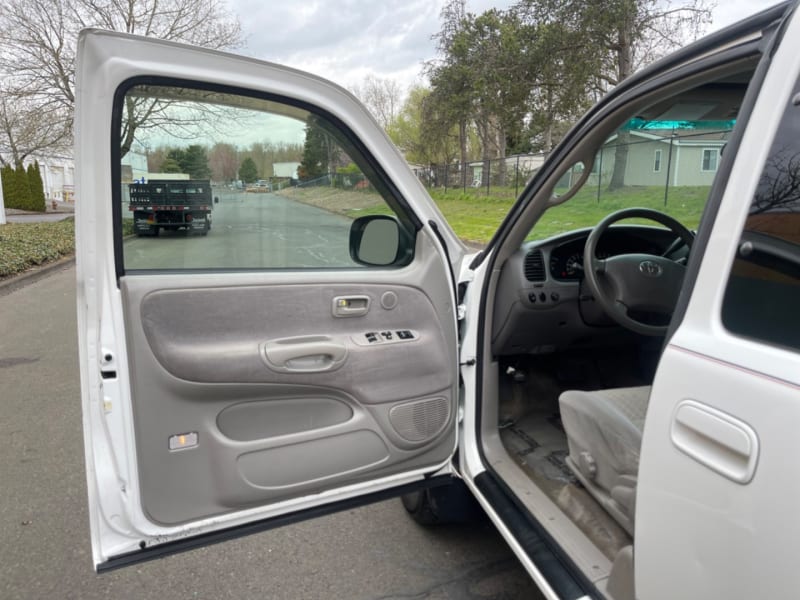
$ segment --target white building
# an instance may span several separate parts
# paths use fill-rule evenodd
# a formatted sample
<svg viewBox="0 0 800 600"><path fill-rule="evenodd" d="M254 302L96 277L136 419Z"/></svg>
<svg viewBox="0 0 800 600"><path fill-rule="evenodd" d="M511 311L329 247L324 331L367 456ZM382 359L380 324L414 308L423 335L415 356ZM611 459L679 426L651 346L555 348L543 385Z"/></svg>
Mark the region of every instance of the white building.
<svg viewBox="0 0 800 600"><path fill-rule="evenodd" d="M123 183L130 183L134 181L145 181L149 179L147 157L141 148L135 147L130 149L121 160L121 177Z"/></svg>
<svg viewBox="0 0 800 600"><path fill-rule="evenodd" d="M38 161L46 199L48 201L55 200L69 202L74 202L74 185L75 171L74 162L71 153L65 152L61 154L34 155L27 158L23 163L25 167Z"/></svg>

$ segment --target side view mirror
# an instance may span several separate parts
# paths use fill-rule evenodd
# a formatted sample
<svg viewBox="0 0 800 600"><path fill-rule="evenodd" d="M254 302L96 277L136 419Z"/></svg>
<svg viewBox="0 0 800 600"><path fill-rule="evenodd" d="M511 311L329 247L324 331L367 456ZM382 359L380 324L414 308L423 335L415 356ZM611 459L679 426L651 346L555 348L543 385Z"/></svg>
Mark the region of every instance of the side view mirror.
<svg viewBox="0 0 800 600"><path fill-rule="evenodd" d="M214 203L217 204L219 203L219 198L220 197L216 196L214 198Z"/></svg>
<svg viewBox="0 0 800 600"><path fill-rule="evenodd" d="M413 257L413 237L394 217L383 215L370 215L356 218L350 228L350 256L356 263L367 266L406 266Z"/></svg>

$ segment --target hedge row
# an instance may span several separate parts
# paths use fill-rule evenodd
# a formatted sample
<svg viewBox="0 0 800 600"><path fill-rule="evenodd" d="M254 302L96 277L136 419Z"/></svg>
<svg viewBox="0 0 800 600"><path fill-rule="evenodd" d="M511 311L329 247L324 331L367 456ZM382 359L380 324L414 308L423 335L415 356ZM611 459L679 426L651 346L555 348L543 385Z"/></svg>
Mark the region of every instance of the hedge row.
<svg viewBox="0 0 800 600"><path fill-rule="evenodd" d="M29 165L27 170L20 164L15 168L9 165L4 166L0 171L2 181L5 208L10 208L30 211L43 212L47 209L43 183L38 162Z"/></svg>
<svg viewBox="0 0 800 600"><path fill-rule="evenodd" d="M33 266L42 264L70 254L74 252L74 220L70 218L59 222L21 224L11 223L0 225L0 277L4 277L19 273Z"/></svg>

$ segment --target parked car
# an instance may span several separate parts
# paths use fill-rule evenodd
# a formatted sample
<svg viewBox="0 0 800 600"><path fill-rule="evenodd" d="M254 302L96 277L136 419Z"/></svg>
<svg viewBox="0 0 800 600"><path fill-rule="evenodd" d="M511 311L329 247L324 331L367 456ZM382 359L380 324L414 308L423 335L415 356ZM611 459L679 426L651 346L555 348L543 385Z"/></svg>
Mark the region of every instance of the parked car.
<svg viewBox="0 0 800 600"><path fill-rule="evenodd" d="M800 538L797 425L800 420L800 217L800 21L793 4L781 4L680 50L616 86L571 129L524 191L484 251L471 254L456 237L392 143L353 96L330 82L286 68L223 53L104 31L84 31L79 39L76 129L79 204L76 209L80 365L93 559L100 572L400 494L408 510L424 524L451 518L464 489L478 501L547 598L631 600L791 597L800 587L796 540ZM250 205L227 207L225 230L252 248L241 252L236 238L191 264L123 242L118 218L119 174L97 167L119 159L119 125L126 98L213 103L227 113L249 110L338 144L375 188L378 211L334 213L286 199L279 210L244 213ZM673 170L697 145L697 166L714 184L671 189L661 210L641 208L645 196L624 181L662 168L667 184L683 181ZM568 210L601 211L595 227L573 229ZM703 133L694 143L671 143L670 125ZM649 146L629 146L638 136Z"/></svg>
<svg viewBox="0 0 800 600"><path fill-rule="evenodd" d="M246 188L246 192L257 192L255 193L264 192L271 192L272 190L271 183L267 180L259 180L253 184L249 184Z"/></svg>

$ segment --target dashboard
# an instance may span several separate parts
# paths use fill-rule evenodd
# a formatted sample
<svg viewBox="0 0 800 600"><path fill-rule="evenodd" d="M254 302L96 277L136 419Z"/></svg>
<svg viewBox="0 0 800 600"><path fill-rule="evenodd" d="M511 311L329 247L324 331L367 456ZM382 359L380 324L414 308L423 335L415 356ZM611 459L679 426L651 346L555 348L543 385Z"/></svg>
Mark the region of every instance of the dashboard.
<svg viewBox="0 0 800 600"><path fill-rule="evenodd" d="M605 344L609 336L634 335L622 329L609 319L595 302L583 280L583 254L585 243L592 229L582 229L539 241L527 242L506 262L498 285L494 313L492 344L494 354L501 355L549 353L575 346ZM640 225L614 225L604 233L597 246L597 256L602 259L622 254L634 253L664 256L683 263L688 257L688 248L674 233L664 228Z"/></svg>
<svg viewBox="0 0 800 600"><path fill-rule="evenodd" d="M639 253L660 255L668 249L663 247L662 240L653 240L646 235L653 232L629 231L612 229L602 237L597 247L596 256L600 259L627 253ZM576 281L583 278L583 253L587 235L550 248L548 265L550 276L554 279L564 281Z"/></svg>

